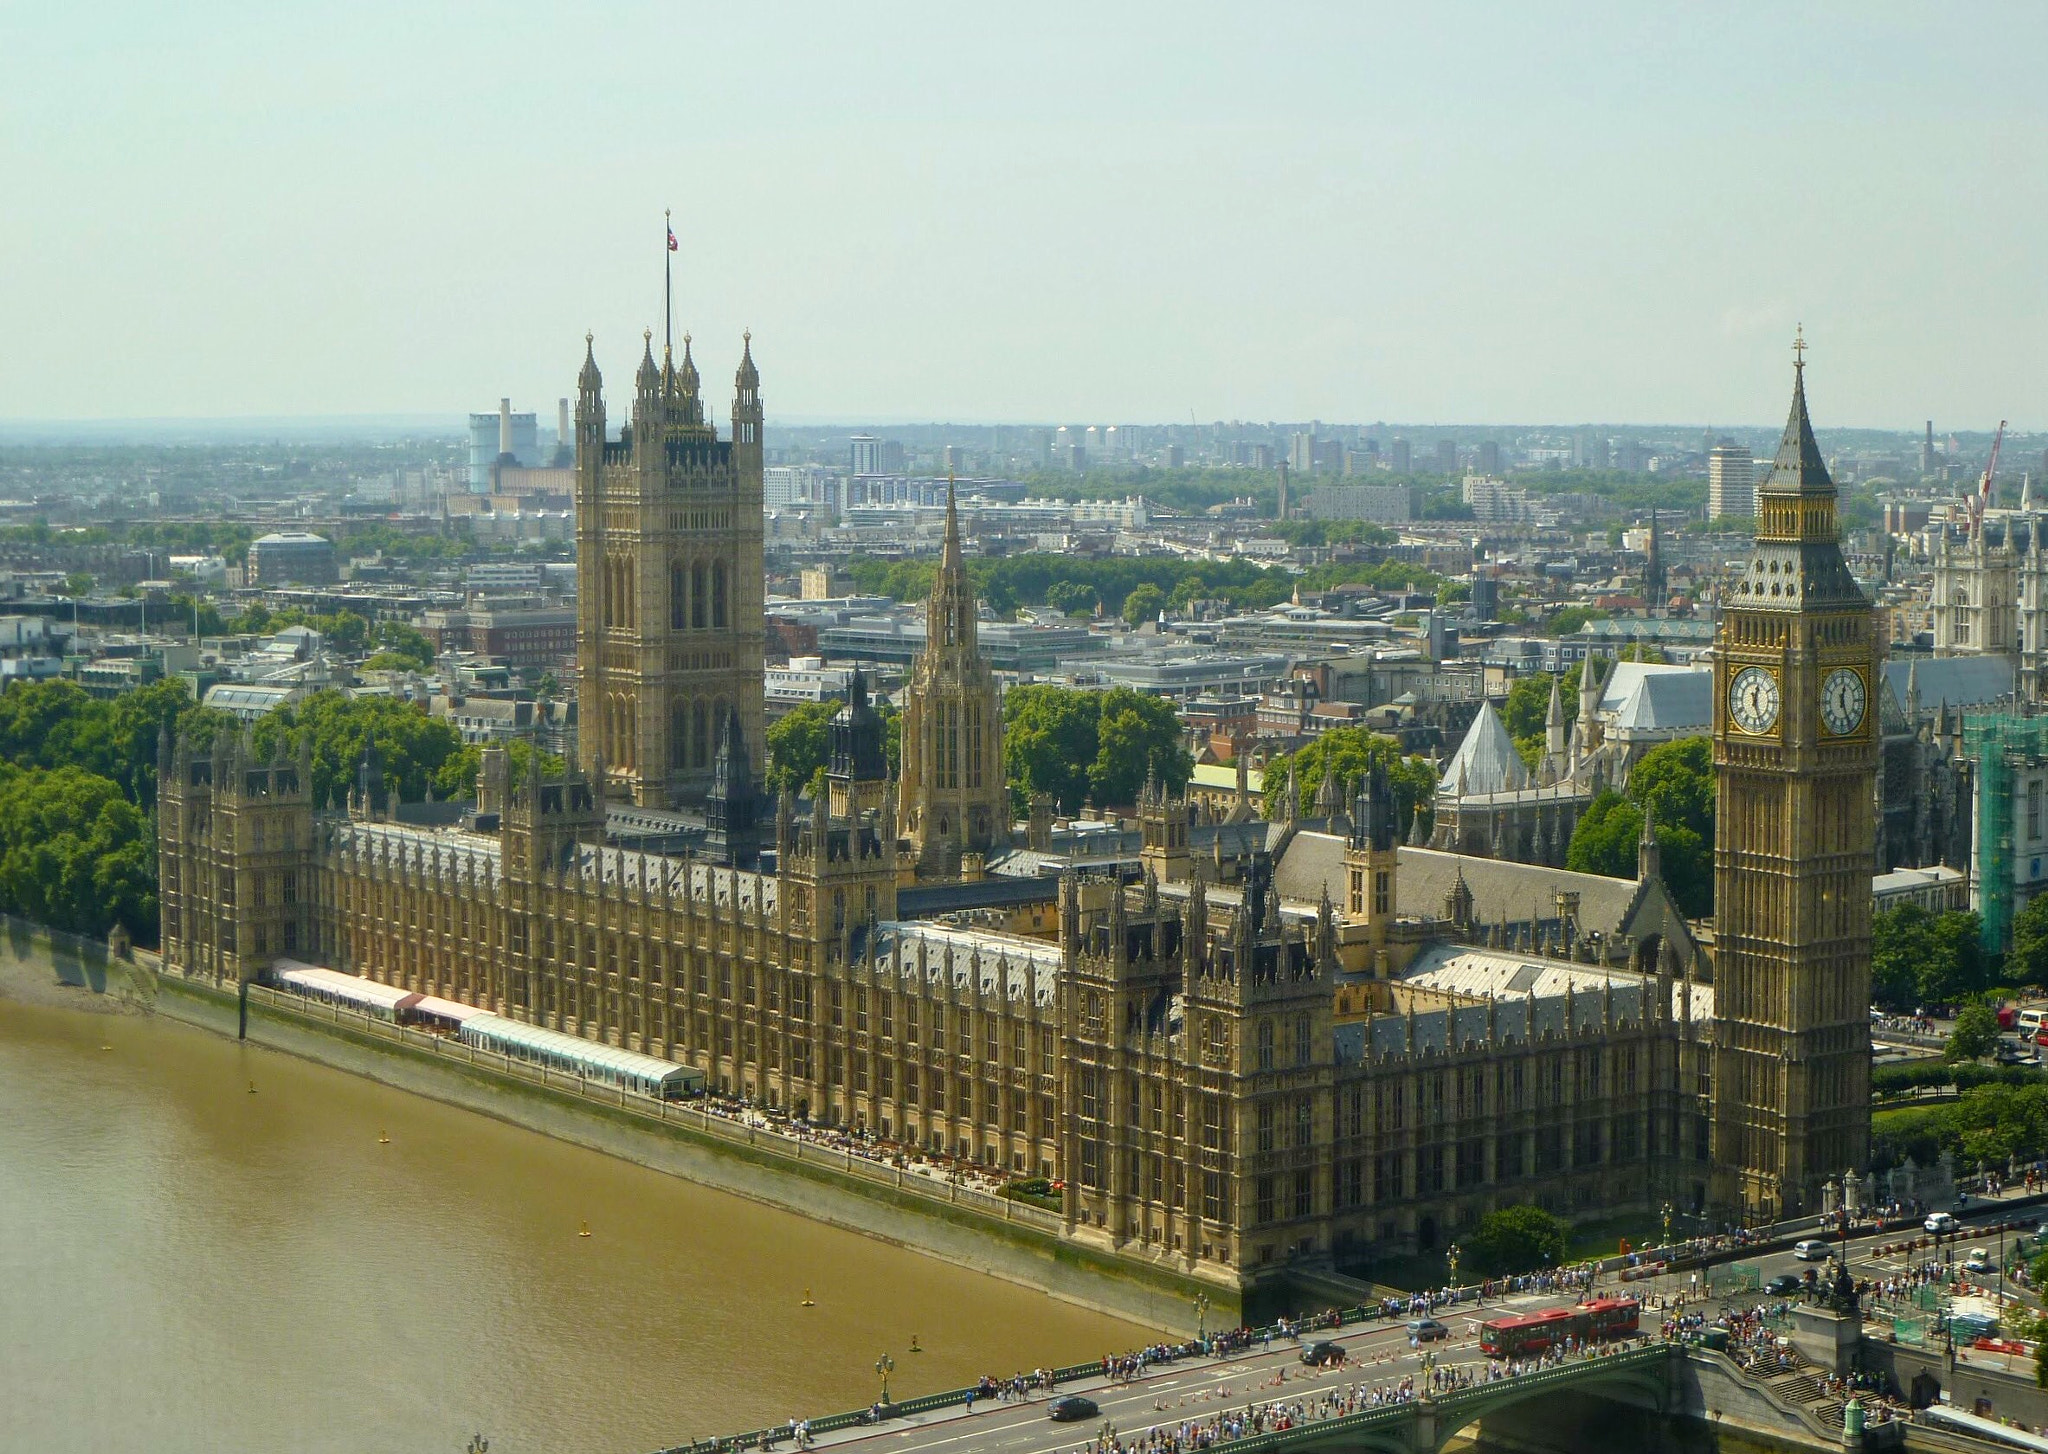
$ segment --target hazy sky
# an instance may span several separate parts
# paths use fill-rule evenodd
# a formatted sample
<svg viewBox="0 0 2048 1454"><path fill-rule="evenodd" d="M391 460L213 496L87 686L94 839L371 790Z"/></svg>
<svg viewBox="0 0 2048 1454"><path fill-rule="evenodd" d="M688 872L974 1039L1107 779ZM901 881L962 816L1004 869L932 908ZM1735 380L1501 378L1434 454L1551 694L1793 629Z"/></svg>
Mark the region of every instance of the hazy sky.
<svg viewBox="0 0 2048 1454"><path fill-rule="evenodd" d="M2048 7L2036 5L1098 5L590 4L21 3L0 5L0 418L298 415L550 406L571 388L588 328L613 388L628 391L643 327L661 328L661 209L677 210L677 308L723 416L743 328L752 327L770 416L1081 422L1244 419L1770 422L1782 417L1794 321L1805 321L1817 423L1901 427L2045 423Z"/></svg>

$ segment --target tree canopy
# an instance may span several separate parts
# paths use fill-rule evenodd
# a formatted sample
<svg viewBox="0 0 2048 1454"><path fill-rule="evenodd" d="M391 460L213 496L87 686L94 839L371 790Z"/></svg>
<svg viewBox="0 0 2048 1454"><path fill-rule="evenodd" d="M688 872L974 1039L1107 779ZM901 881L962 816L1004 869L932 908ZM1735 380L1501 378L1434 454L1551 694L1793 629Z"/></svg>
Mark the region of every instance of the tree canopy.
<svg viewBox="0 0 2048 1454"><path fill-rule="evenodd" d="M1937 914L1910 902L1880 911L1872 921L1872 997L1877 1006L1902 1013L1919 1007L1952 1004L1985 988L1987 967L1980 945L1981 921L1975 913L1953 911Z"/></svg>
<svg viewBox="0 0 2048 1454"><path fill-rule="evenodd" d="M1425 759L1401 756L1397 740L1362 727L1345 727L1325 732L1293 754L1280 754L1269 760L1264 770L1264 806L1268 817L1278 814L1284 801L1288 773L1292 767L1300 796L1294 810L1300 815L1311 815L1326 767L1334 778L1339 792L1348 802L1374 763L1386 770L1394 797L1398 831L1405 837L1417 803L1422 805L1425 831L1432 825L1436 775Z"/></svg>
<svg viewBox="0 0 2048 1454"><path fill-rule="evenodd" d="M453 725L429 716L417 706L388 697L351 698L338 691L325 689L297 703L275 709L258 722L255 735L258 752L269 754L282 736L287 753L295 753L304 739L311 742L313 800L316 808L344 804L367 745L374 737L387 791L401 802L427 799L445 765L464 746Z"/></svg>
<svg viewBox="0 0 2048 1454"><path fill-rule="evenodd" d="M1944 1058L1953 1061L1981 1059L1997 1046L2000 1029L1996 1012L1991 1006L1980 1003L1965 1007L1958 1013L1944 1049Z"/></svg>
<svg viewBox="0 0 2048 1454"><path fill-rule="evenodd" d="M1175 791L1183 789L1192 772L1192 760L1181 741L1180 724L1169 702L1124 688L1097 693L1048 685L1024 685L1009 691L1003 703L1005 771L1019 808L1034 791L1051 794L1062 812L1076 812L1087 798L1104 805L1131 803L1150 774Z"/></svg>
<svg viewBox="0 0 2048 1454"><path fill-rule="evenodd" d="M1713 912L1714 786L1709 738L1691 737L1660 745L1643 756L1631 771L1625 795L1603 790L1582 814L1568 847L1566 866L1573 871L1634 878L1645 804L1653 816L1663 878L1680 910L1694 918Z"/></svg>
<svg viewBox="0 0 2048 1454"><path fill-rule="evenodd" d="M1486 1213L1460 1245L1460 1271L1484 1277L1512 1276L1562 1264L1568 1244L1568 1228L1562 1218L1530 1204L1517 1204Z"/></svg>

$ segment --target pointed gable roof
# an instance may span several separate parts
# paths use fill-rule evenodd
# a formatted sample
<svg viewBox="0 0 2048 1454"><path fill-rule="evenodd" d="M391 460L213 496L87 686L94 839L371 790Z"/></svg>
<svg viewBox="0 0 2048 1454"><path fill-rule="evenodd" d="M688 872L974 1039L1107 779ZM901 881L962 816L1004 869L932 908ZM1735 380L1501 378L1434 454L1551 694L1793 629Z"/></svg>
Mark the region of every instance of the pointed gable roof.
<svg viewBox="0 0 2048 1454"><path fill-rule="evenodd" d="M1533 779L1491 701L1483 701L1476 717L1439 781L1453 786L1451 791L1461 795L1480 795L1532 787Z"/></svg>
<svg viewBox="0 0 2048 1454"><path fill-rule="evenodd" d="M1795 368L1795 385L1786 425L1768 475L1758 486L1760 492L1833 495L1836 490L1817 444L1809 418L1803 383L1802 363Z"/></svg>

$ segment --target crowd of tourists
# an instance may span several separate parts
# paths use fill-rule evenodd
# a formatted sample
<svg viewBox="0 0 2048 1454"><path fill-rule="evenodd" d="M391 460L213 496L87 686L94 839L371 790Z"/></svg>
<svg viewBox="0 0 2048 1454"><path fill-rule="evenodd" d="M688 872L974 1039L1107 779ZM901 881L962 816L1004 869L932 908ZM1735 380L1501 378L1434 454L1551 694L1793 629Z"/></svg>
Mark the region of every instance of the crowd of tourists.
<svg viewBox="0 0 2048 1454"><path fill-rule="evenodd" d="M962 1159L933 1154L914 1147L881 1139L868 1129L823 1126L735 1097L712 1095L696 1101L695 1107L712 1116L776 1136L817 1146L863 1160L993 1194L998 1194L1009 1179L1003 1174Z"/></svg>
<svg viewBox="0 0 2048 1454"><path fill-rule="evenodd" d="M1426 1394L1438 1397L1616 1353L1633 1344L1596 1344L1479 1365L1440 1367L1379 1382L1359 1381L1311 1395L1251 1402L1198 1417L1167 1421L1127 1433L1107 1420L1090 1440L1073 1448L1070 1454L1190 1454L1239 1440L1412 1402Z"/></svg>

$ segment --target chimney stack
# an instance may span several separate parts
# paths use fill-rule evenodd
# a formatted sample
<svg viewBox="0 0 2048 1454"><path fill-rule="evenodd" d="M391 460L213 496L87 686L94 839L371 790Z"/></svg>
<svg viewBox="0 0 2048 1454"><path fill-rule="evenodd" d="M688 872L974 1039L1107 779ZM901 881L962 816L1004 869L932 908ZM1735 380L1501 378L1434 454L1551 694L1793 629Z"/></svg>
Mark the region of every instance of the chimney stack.
<svg viewBox="0 0 2048 1454"><path fill-rule="evenodd" d="M499 458L503 460L511 457L513 453L512 440L512 422L509 396L501 399L499 415Z"/></svg>
<svg viewBox="0 0 2048 1454"><path fill-rule="evenodd" d="M558 448L566 448L571 440L570 424L570 407L568 398L564 397L558 400Z"/></svg>

